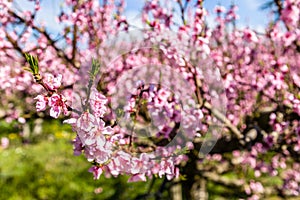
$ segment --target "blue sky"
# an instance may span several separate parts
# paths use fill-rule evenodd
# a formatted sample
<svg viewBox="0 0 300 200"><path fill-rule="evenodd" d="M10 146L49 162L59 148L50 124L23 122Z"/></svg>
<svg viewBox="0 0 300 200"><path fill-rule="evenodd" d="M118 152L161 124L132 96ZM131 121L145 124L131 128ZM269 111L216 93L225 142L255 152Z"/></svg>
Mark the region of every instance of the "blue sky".
<svg viewBox="0 0 300 200"><path fill-rule="evenodd" d="M215 5L219 4L227 8L231 5L233 1L239 8L238 12L237 12L240 17L239 22L238 20L238 25L243 26L249 26L253 28L261 30L262 29L266 26L266 25L270 19L269 11L263 11L258 8L267 0L234 0L236 1L230 0L206 0L205 3L205 7L211 14L213 10L215 6Z"/></svg>
<svg viewBox="0 0 300 200"><path fill-rule="evenodd" d="M215 5L219 4L225 6L227 9L231 4L233 2L239 6L238 15L239 13L240 18L237 24L240 27L249 26L258 30L262 31L265 26L270 18L270 16L267 11L262 11L258 9L260 5L266 1L264 0L234 0L205 0L204 3L205 8L212 14L214 9ZM55 16L59 13L63 0L43 0L41 5L41 9L42 8L37 17L40 22L44 21L51 31L59 30L60 26L55 22ZM126 14L129 19L133 21L132 23L139 24L138 15L143 5L143 0L127 0L127 5ZM15 0L22 9L28 9L32 8L32 4L24 2L28 1L20 0ZM212 15L207 18L208 24L213 25L215 16Z"/></svg>
<svg viewBox="0 0 300 200"><path fill-rule="evenodd" d="M207 20L212 26L214 23L214 19L215 17L213 11L216 5L221 5L225 7L225 8L229 8L233 1L239 8L238 13L240 17L240 18L237 23L237 25L241 27L248 26L262 32L263 28L265 27L268 22L270 18L269 11L263 11L258 8L264 3L268 0L234 0L236 1L230 0L205 0L204 3L204 7L209 11L210 15ZM128 0L127 3L127 11L131 18L133 18L137 15L143 4L143 0Z"/></svg>

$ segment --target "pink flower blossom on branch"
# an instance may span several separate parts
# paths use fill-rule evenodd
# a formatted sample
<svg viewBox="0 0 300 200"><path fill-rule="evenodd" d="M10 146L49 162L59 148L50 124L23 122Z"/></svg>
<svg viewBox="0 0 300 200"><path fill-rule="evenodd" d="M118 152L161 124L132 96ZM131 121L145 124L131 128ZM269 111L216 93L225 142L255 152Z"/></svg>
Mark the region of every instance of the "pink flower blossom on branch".
<svg viewBox="0 0 300 200"><path fill-rule="evenodd" d="M46 74L44 81L45 85L49 88L47 89L54 90L58 90L56 89L60 88L62 79L62 75L60 74L56 77L55 77L51 74Z"/></svg>
<svg viewBox="0 0 300 200"><path fill-rule="evenodd" d="M36 108L38 112L43 111L45 110L48 104L48 97L47 97L43 95L38 95L38 96L33 99L36 99L37 100L36 104Z"/></svg>
<svg viewBox="0 0 300 200"><path fill-rule="evenodd" d="M66 104L65 105L66 100L64 96L56 94L53 94L49 99L48 105L51 107L50 110L50 116L54 118L58 118L58 117L62 112L65 116L66 115L68 114L68 110Z"/></svg>

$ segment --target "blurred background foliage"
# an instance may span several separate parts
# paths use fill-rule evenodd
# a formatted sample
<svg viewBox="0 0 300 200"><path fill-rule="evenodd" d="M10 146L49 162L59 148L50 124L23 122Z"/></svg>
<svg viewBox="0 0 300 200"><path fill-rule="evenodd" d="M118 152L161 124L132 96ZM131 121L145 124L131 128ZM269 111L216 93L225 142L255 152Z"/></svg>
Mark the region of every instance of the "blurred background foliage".
<svg viewBox="0 0 300 200"><path fill-rule="evenodd" d="M151 183L149 182L127 183L128 177L122 176L115 178L106 178L102 175L99 180L94 180L92 174L88 172L90 165L83 156L74 156L71 142L74 136L70 126L63 124L58 120L54 120L42 122L29 121L27 129L28 133L18 133L19 129L17 124L7 123L3 121L0 122L0 138L7 137L10 142L8 148L0 148L0 199L10 200L55 199L78 199L82 200L91 199L134 199L138 196L146 193ZM157 191L161 183L161 180L157 180L152 189ZM36 123L41 126L39 131Z"/></svg>

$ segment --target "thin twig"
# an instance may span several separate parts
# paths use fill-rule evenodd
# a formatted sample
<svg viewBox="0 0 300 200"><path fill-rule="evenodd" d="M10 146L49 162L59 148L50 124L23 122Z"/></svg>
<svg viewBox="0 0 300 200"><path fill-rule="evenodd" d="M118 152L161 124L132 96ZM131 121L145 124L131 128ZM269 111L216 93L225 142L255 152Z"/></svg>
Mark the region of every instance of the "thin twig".
<svg viewBox="0 0 300 200"><path fill-rule="evenodd" d="M235 136L239 139L243 139L244 137L242 133L238 130L236 126L233 125L230 121L231 120L228 120L226 116L221 113L218 109L213 108L211 104L207 102L204 102L204 107L209 110L210 110L213 115L219 120L225 124Z"/></svg>
<svg viewBox="0 0 300 200"><path fill-rule="evenodd" d="M9 9L8 13L19 20L27 26L30 26L41 34L45 36L48 41L51 47L52 46L54 48L57 53L58 57L62 58L63 59L69 63L74 67L78 69L80 67L79 64L73 62L73 60L68 57L64 52L64 51L56 46L56 41L52 40L49 34L50 33L47 33L45 29L39 27L27 21L23 18L14 12L10 10ZM22 53L22 50L21 51Z"/></svg>

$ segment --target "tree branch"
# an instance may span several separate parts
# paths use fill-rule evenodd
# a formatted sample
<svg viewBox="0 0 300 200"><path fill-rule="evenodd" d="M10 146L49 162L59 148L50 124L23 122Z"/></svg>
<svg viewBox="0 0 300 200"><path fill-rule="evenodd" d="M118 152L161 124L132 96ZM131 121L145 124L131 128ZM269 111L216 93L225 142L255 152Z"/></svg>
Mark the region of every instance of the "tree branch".
<svg viewBox="0 0 300 200"><path fill-rule="evenodd" d="M72 63L76 64L74 63L76 63L76 59L77 43L77 36L78 28L76 24L77 23L74 23L73 28L73 33L72 48L72 59L71 57ZM77 9L79 4L77 4L73 7L72 11L75 12Z"/></svg>
<svg viewBox="0 0 300 200"><path fill-rule="evenodd" d="M203 177L209 180L225 186L228 187L230 187L241 188L245 182L244 180L238 179L231 179L220 176L216 173L210 172L206 172L202 173L202 175Z"/></svg>
<svg viewBox="0 0 300 200"><path fill-rule="evenodd" d="M236 126L235 126L227 119L225 115L224 115L217 109L213 108L211 104L207 102L204 102L204 107L210 111L211 111L212 114L219 120L225 124L227 128L229 128L232 133L236 136L236 138L241 139L245 138L244 137L242 133L238 130Z"/></svg>
<svg viewBox="0 0 300 200"><path fill-rule="evenodd" d="M19 20L27 26L30 26L41 34L45 36L48 41L51 47L52 46L54 48L57 53L58 57L62 58L64 60L70 64L74 67L78 69L80 67L79 64L80 63L76 63L65 54L63 50L62 50L56 46L56 41L52 40L49 34L44 29L34 25L27 21L23 18L14 12L10 10L9 9L8 13Z"/></svg>

